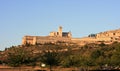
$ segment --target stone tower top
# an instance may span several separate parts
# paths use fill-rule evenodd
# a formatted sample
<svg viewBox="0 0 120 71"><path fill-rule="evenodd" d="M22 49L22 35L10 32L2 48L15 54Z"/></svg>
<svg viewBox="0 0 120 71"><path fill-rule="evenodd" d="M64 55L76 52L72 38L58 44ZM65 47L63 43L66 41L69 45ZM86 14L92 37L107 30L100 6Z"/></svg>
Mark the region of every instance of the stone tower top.
<svg viewBox="0 0 120 71"><path fill-rule="evenodd" d="M59 26L58 31L60 37L62 37L62 26Z"/></svg>
<svg viewBox="0 0 120 71"><path fill-rule="evenodd" d="M62 26L59 26L58 31L58 32L62 31Z"/></svg>
<svg viewBox="0 0 120 71"><path fill-rule="evenodd" d="M60 25L57 32L50 32L49 36L56 37L62 37L71 38L72 35L71 32L64 32L62 31L62 27Z"/></svg>

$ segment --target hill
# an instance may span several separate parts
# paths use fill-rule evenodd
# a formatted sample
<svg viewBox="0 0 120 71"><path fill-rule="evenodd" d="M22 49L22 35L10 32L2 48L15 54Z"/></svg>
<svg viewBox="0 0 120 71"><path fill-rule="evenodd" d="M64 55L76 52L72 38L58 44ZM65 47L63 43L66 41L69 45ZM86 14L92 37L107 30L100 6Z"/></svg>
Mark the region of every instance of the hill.
<svg viewBox="0 0 120 71"><path fill-rule="evenodd" d="M71 44L67 45L63 43L55 44L51 44L37 45L33 45L17 46L13 46L5 50L0 52L0 63L3 64L3 63L10 66L41 66L42 63L46 64L46 67L52 66L67 67L82 67L88 69L88 68L93 70L94 69L102 69L107 68L112 69L119 68L120 64L120 43L116 42L113 43L108 45L107 45L103 43L99 44L93 44L95 43L89 44L84 45L86 46L80 46L75 44Z"/></svg>

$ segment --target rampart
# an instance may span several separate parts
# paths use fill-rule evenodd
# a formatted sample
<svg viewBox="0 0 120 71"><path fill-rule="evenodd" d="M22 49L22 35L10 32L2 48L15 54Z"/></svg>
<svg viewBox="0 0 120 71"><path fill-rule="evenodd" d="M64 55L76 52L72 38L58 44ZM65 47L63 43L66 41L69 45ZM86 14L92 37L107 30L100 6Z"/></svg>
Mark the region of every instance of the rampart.
<svg viewBox="0 0 120 71"><path fill-rule="evenodd" d="M27 44L27 43L35 45L33 44L40 44L49 43L64 42L71 42L76 43L80 45L84 45L90 43L97 43L101 41L104 42L110 43L116 41L120 42L120 29L115 30L107 31L92 35L87 37L79 38L72 38L72 36L71 32L62 32L62 27L60 26L58 30L58 32L51 32L49 36L24 36L22 42L23 45Z"/></svg>

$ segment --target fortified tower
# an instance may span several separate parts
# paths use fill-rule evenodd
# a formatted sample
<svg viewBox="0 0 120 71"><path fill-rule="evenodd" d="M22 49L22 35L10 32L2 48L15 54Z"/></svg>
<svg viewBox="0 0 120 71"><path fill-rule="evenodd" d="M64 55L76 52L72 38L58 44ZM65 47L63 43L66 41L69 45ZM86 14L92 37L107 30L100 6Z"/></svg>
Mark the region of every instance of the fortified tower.
<svg viewBox="0 0 120 71"><path fill-rule="evenodd" d="M62 36L62 29L61 25L58 29L58 34L61 38Z"/></svg>

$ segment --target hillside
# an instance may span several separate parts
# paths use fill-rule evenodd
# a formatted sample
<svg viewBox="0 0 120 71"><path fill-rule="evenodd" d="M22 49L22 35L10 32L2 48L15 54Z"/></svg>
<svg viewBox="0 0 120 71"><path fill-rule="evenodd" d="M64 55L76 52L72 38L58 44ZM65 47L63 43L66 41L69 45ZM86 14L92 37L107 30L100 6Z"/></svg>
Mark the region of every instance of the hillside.
<svg viewBox="0 0 120 71"><path fill-rule="evenodd" d="M113 43L109 45L107 45L103 43L99 44L87 44L84 46L80 46L75 44L69 45L63 44L65 43L53 44L35 45L17 46L13 46L5 50L0 52L0 62L1 64L4 63L7 65L14 66L40 66L42 62L43 63L44 63L48 66L46 67L53 66L67 67L79 67L88 68L88 67L92 69L104 69L106 66L110 68L108 69L115 69L116 67L119 68L120 64L120 43L116 42Z"/></svg>

